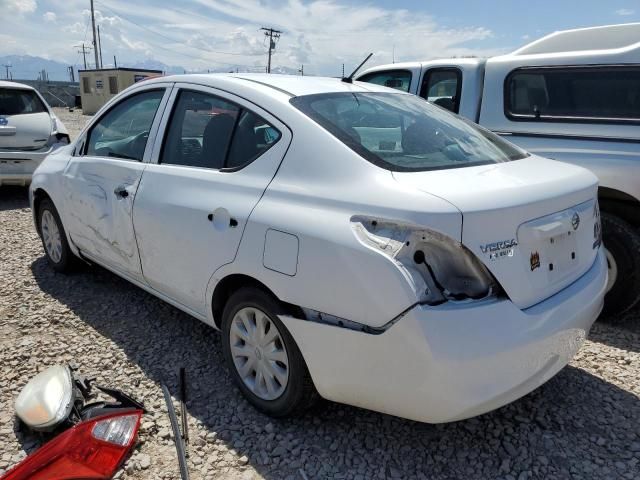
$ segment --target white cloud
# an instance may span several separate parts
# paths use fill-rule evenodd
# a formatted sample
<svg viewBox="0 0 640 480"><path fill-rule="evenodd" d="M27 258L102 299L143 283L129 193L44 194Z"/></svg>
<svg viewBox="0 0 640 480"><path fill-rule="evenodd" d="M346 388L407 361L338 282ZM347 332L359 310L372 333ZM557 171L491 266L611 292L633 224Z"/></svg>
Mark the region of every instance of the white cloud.
<svg viewBox="0 0 640 480"><path fill-rule="evenodd" d="M20 14L31 13L35 11L37 7L36 0L4 0L4 4L2 8L17 12Z"/></svg>
<svg viewBox="0 0 640 480"><path fill-rule="evenodd" d="M630 16L635 14L635 10L623 8L615 11L616 14L620 16Z"/></svg>
<svg viewBox="0 0 640 480"><path fill-rule="evenodd" d="M49 12L44 13L43 16L44 20L49 23L54 22L56 22L57 18L57 15L53 12L47 11Z"/></svg>
<svg viewBox="0 0 640 480"><path fill-rule="evenodd" d="M225 70L232 66L254 70L263 69L267 59L267 43L260 26L272 26L284 32L277 44L272 63L273 67L286 67L297 70L302 63L309 74L339 75L343 62L347 70L353 69L370 51L375 53L368 66L391 62L394 48L396 61L413 60L472 55L482 56L503 53L503 49L487 48L484 41L493 37L493 33L483 26L451 27L445 26L423 11L381 7L366 3L357 5L345 0L193 0L186 2L163 0L138 0L133 10L130 0L109 0L108 6L97 4L96 19L101 29L104 56L117 55L119 63L133 62L143 55L171 65L181 65L188 69L202 69ZM66 0L56 3L55 11L58 28L41 16L37 22L25 22L21 25L9 25L3 33L12 35L24 49L34 55L46 51L70 63L79 61L74 45L91 42L91 30L86 0ZM5 0L15 4L20 0Z"/></svg>

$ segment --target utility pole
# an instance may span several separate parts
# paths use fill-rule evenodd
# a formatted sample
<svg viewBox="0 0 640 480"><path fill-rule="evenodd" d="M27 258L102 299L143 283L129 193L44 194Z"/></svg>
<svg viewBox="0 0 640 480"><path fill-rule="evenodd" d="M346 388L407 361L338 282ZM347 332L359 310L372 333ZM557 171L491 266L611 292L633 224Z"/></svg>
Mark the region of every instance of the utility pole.
<svg viewBox="0 0 640 480"><path fill-rule="evenodd" d="M77 45L74 47L78 48L82 48L76 53L81 53L83 54L84 68L86 71L87 67L86 53L90 51L92 49L89 47L85 47L85 45L83 42L81 45Z"/></svg>
<svg viewBox="0 0 640 480"><path fill-rule="evenodd" d="M75 83L75 77L74 68L73 66L69 66L67 67L70 77L70 81L73 83Z"/></svg>
<svg viewBox="0 0 640 480"><path fill-rule="evenodd" d="M345 65L343 62L342 67L342 74L341 78L344 78L345 76Z"/></svg>
<svg viewBox="0 0 640 480"><path fill-rule="evenodd" d="M104 68L103 67L103 63L102 52L101 45L102 47L100 32L100 27L98 24L97 28L98 40L98 46L100 69Z"/></svg>
<svg viewBox="0 0 640 480"><path fill-rule="evenodd" d="M114 57L114 68L117 68L117 60L115 54Z"/></svg>
<svg viewBox="0 0 640 480"><path fill-rule="evenodd" d="M99 60L97 43L96 36L95 12L94 9L94 0L90 0L91 17L93 37L93 43L95 62L95 68L98 69L99 67Z"/></svg>
<svg viewBox="0 0 640 480"><path fill-rule="evenodd" d="M275 50L276 42L280 37L283 32L276 30L272 28L262 27L261 30L263 30L265 36L269 38L268 60L267 69L266 68L267 73L271 73L271 65L272 51Z"/></svg>
<svg viewBox="0 0 640 480"><path fill-rule="evenodd" d="M4 65L1 65L5 67L6 75L5 77L8 81L10 78L10 74L9 69L13 67L12 66L11 64L2 64Z"/></svg>
<svg viewBox="0 0 640 480"><path fill-rule="evenodd" d="M304 76L304 65L301 65L301 68L297 71L302 75L300 76Z"/></svg>

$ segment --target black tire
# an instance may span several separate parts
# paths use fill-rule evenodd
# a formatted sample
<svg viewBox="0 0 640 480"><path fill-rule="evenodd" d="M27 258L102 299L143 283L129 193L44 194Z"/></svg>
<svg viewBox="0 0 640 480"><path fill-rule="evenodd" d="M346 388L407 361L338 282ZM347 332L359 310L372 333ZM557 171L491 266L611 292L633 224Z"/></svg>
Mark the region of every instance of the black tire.
<svg viewBox="0 0 640 480"><path fill-rule="evenodd" d="M74 255L69 246L64 228L61 219L53 203L49 198L45 198L40 203L37 214L38 232L41 238L46 257L52 268L58 272L67 273L77 270L81 262L79 258ZM45 243L45 237L43 233L43 216L46 212L50 212L54 219L60 233L61 247L61 253L58 261L54 260L50 254Z"/></svg>
<svg viewBox="0 0 640 480"><path fill-rule="evenodd" d="M232 294L225 306L222 318L222 349L226 364L236 384L243 394L252 405L265 414L275 417L284 417L298 414L312 406L319 397L309 373L305 362L299 349L291 335L276 315L288 314L285 307L274 297L260 288L252 287L245 287ZM230 339L232 322L236 314L242 309L248 307L255 308L265 313L276 328L283 341L289 364L288 380L284 391L279 397L272 400L262 399L249 389L242 379L234 363L231 351Z"/></svg>
<svg viewBox="0 0 640 480"><path fill-rule="evenodd" d="M632 308L640 301L640 233L628 223L620 218L609 213L602 212L601 216L604 247L608 250L615 260L617 268L617 278L611 289L605 296L605 303L602 315L607 321L614 322L621 319L620 315Z"/></svg>

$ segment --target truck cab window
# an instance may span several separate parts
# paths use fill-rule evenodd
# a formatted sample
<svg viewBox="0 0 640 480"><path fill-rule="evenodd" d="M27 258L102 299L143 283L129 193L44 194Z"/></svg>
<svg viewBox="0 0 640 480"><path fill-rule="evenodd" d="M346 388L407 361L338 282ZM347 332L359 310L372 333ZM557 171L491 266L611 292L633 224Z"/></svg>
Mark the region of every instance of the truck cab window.
<svg viewBox="0 0 640 480"><path fill-rule="evenodd" d="M411 72L406 70L395 70L391 71L374 72L363 76L357 80L379 85L396 89L405 92L409 92L412 76Z"/></svg>
<svg viewBox="0 0 640 480"><path fill-rule="evenodd" d="M461 74L458 69L450 68L441 68L439 69L431 69L426 72L423 81L420 92L420 96L433 103L457 114L459 110L461 83Z"/></svg>

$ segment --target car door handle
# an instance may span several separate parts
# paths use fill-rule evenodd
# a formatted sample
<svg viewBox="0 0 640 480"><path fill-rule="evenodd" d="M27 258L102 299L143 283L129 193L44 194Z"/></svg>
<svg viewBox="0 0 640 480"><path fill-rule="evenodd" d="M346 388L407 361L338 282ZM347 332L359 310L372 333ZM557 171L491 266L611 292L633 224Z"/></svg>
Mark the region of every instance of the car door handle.
<svg viewBox="0 0 640 480"><path fill-rule="evenodd" d="M114 190L114 194L118 197L123 198L127 198L129 194L129 192L127 191L125 186L119 186Z"/></svg>

